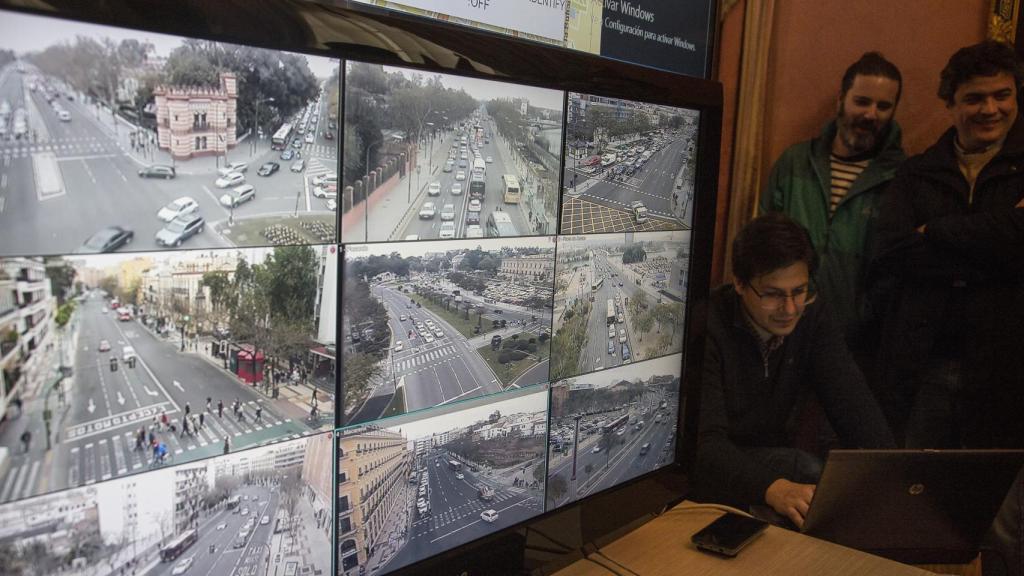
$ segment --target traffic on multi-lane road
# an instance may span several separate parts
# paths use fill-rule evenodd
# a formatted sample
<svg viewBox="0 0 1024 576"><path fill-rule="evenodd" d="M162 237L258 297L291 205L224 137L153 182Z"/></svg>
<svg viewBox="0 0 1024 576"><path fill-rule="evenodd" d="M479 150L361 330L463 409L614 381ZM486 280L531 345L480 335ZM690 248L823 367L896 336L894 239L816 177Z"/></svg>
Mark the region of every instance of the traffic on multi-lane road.
<svg viewBox="0 0 1024 576"><path fill-rule="evenodd" d="M271 249L85 256L70 258L0 258L0 271L20 280L22 298L31 297L23 337L34 350L28 361L4 369L13 401L7 402L9 418L0 430L3 465L0 471L0 503L136 473L175 463L183 463L333 427L334 365L321 355L312 354L323 321L333 323L333 318L314 318L314 309L334 306L334 283L325 283L320 260L332 257L333 247L290 246ZM308 285L264 305L279 284L297 276L310 279ZM263 277L260 283L236 274L240 269ZM230 298L243 290L249 298Z"/></svg>
<svg viewBox="0 0 1024 576"><path fill-rule="evenodd" d="M572 378L552 385L552 408L548 447L547 509L553 509L673 462L677 427L680 355L673 355L635 365Z"/></svg>
<svg viewBox="0 0 1024 576"><path fill-rule="evenodd" d="M682 349L682 332L689 232L678 231L566 237L559 237L554 306L554 328L551 381L678 352Z"/></svg>
<svg viewBox="0 0 1024 576"><path fill-rule="evenodd" d="M364 494L371 494L374 502L382 503L372 514L353 515L351 505L338 511L338 523L345 533L339 535L338 573L359 570L368 573L393 570L523 521L543 512L547 415L547 386L541 386L528 390L510 392L501 401L474 399L455 407L444 407L428 418L402 417L390 422L387 428L355 426L339 433L339 500L347 505L361 503ZM350 534L365 534L363 547L349 546ZM388 462L387 466L365 466L369 455L373 461Z"/></svg>
<svg viewBox="0 0 1024 576"><path fill-rule="evenodd" d="M228 576L250 576L258 574L323 573L329 570L332 551L327 518L331 509L331 469L333 436L328 433L149 472L137 478L127 477L19 501L0 507L0 535L6 540L25 541L30 539L41 545L13 548L5 559L4 574L22 575L59 573L74 576L111 576L124 574Z"/></svg>
<svg viewBox="0 0 1024 576"><path fill-rule="evenodd" d="M429 408L513 388L519 388L548 381L548 372L554 244L550 237L530 238L356 246L347 247L344 271L345 339L344 349L353 366L369 366L361 370L349 370L343 375L342 391L351 410L344 419L349 423L369 421L383 416Z"/></svg>
<svg viewBox="0 0 1024 576"><path fill-rule="evenodd" d="M52 38L46 49L16 48L17 59L0 65L0 251L6 255L51 254L173 248L204 248L332 241L336 240L338 63L329 59L214 43L196 45L171 36L152 43L145 34L76 23L77 36L55 37L45 18L7 13L4 24L39 30L39 37ZM206 60L216 61L219 72L207 74L189 70ZM81 72L94 69L108 71L102 78ZM261 63L271 58L281 66L264 67ZM108 51L98 41L113 36ZM220 57L225 52L234 55L226 65Z"/></svg>
<svg viewBox="0 0 1024 576"><path fill-rule="evenodd" d="M516 236L554 234L556 225L561 127L562 94L558 91L445 75L434 75L429 84L423 84L414 71L349 62L346 80L346 141L356 144L357 154L346 154L343 177L346 188L342 204L342 237L345 242L355 242Z"/></svg>
<svg viewBox="0 0 1024 576"><path fill-rule="evenodd" d="M566 150L562 184L562 220L560 232L564 234L583 234L607 232L690 229L690 216L687 207L695 176L694 171L695 147L699 116L697 111L570 92L566 137Z"/></svg>

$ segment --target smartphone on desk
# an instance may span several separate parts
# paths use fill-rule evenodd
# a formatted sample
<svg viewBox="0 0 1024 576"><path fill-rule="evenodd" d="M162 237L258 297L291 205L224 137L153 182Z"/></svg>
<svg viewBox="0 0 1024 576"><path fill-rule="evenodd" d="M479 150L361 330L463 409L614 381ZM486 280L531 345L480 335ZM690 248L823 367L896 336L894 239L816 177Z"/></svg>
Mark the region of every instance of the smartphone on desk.
<svg viewBox="0 0 1024 576"><path fill-rule="evenodd" d="M693 535L691 539L699 550L711 552L731 557L736 556L742 548L765 530L768 524L762 520L733 513L726 513Z"/></svg>

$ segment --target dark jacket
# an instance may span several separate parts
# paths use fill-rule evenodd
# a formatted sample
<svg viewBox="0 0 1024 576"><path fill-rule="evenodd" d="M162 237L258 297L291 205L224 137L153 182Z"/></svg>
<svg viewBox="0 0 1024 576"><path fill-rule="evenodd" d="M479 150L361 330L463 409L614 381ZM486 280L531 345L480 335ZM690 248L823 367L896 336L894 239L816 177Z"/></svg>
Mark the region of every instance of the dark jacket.
<svg viewBox="0 0 1024 576"><path fill-rule="evenodd" d="M781 211L808 228L812 242L820 257L820 266L815 276L819 290L826 296L851 344L864 338L872 317L868 304L863 297L879 199L905 158L901 145L901 130L896 122L892 121L878 152L830 216L831 180L830 157L832 144L837 132L836 123L832 120L815 139L796 144L786 150L774 165L766 188L761 195L760 212Z"/></svg>
<svg viewBox="0 0 1024 576"><path fill-rule="evenodd" d="M894 279L896 288L885 316L882 336L883 406L894 427L902 428L921 372L939 354L949 358L949 351L939 352L940 345L948 349L952 334L954 356L962 362L966 422L961 423L962 438L968 446L1024 446L1024 261L1024 209L1014 207L1024 196L1024 125L1019 117L997 155L983 168L976 181L973 200L969 202L969 185L959 169L954 146L956 132L952 127L930 149L906 162L883 198L879 221L879 251L874 262L873 277ZM926 224L925 234L915 230Z"/></svg>
<svg viewBox="0 0 1024 576"><path fill-rule="evenodd" d="M808 393L815 393L844 446L868 448L891 447L895 445L881 412L851 356L831 312L822 299L808 306L796 327L772 356L776 360L767 368L762 360L758 337L752 333L743 315L742 304L732 285L725 285L713 291L708 304L708 315L701 389L697 462L694 478L700 498L739 505L761 504L768 485L780 477L745 456L741 448L786 446L790 444L789 423L798 399Z"/></svg>

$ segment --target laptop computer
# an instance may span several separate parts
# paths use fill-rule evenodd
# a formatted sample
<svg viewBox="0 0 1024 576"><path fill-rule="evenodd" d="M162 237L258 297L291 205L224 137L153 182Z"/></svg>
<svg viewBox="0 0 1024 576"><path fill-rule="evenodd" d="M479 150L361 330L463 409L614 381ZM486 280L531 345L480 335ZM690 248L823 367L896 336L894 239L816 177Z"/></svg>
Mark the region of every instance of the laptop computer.
<svg viewBox="0 0 1024 576"><path fill-rule="evenodd" d="M829 455L806 517L802 533L905 563L968 563L977 555L981 539L988 530L1024 463L1024 450L832 450Z"/></svg>

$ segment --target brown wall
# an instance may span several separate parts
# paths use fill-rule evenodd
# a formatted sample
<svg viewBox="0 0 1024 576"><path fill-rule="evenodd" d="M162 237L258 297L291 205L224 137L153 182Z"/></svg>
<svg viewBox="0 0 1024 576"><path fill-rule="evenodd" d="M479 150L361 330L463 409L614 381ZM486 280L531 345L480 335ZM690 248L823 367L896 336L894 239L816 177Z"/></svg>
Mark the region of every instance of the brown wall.
<svg viewBox="0 0 1024 576"><path fill-rule="evenodd" d="M766 155L767 169L788 145L817 134L823 124L835 114L839 86L844 69L865 51L878 50L899 67L904 79L903 95L895 115L904 132L904 147L908 154L920 153L951 124L945 108L936 95L939 73L950 55L957 49L984 39L989 0L860 0L854 2L822 2L818 0L777 0L769 75Z"/></svg>
<svg viewBox="0 0 1024 576"><path fill-rule="evenodd" d="M711 274L712 284L718 284L724 272L724 266L720 254L724 254L719 247L724 246L726 231L724 224L730 206L729 199L730 179L733 151L733 137L738 99L739 76L743 26L743 17L746 0L739 0L722 20L719 33L716 68L716 78L722 83L724 104L722 122L723 130L721 142L717 205L718 225L716 225L715 252Z"/></svg>
<svg viewBox="0 0 1024 576"><path fill-rule="evenodd" d="M763 175L766 180L771 166L786 147L817 135L825 123L834 116L842 72L865 51L879 50L900 68L904 78L903 95L895 116L903 130L904 149L910 154L922 152L951 124L944 107L936 95L938 76L948 57L958 48L985 38L989 0L858 0L854 1L776 0L769 65ZM729 204L730 172L734 158L732 149L745 2L741 0L726 14L720 25L717 79L722 82L725 98L722 141L718 221L712 283L723 281L724 262L725 230Z"/></svg>

